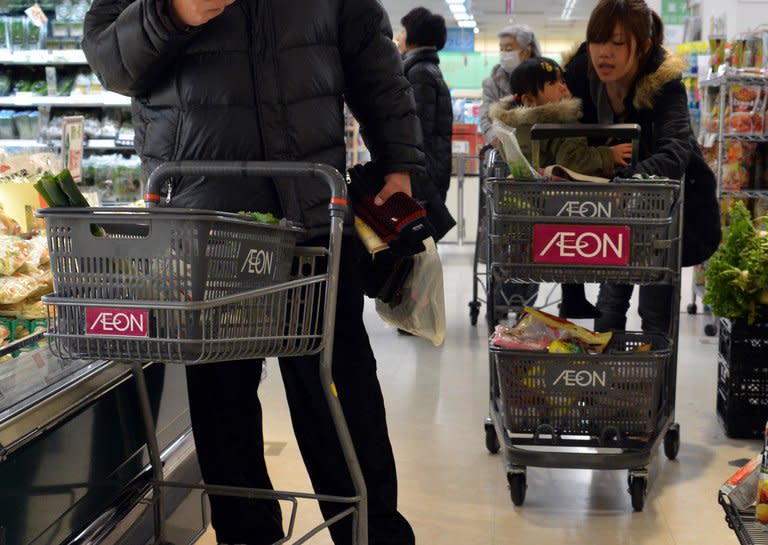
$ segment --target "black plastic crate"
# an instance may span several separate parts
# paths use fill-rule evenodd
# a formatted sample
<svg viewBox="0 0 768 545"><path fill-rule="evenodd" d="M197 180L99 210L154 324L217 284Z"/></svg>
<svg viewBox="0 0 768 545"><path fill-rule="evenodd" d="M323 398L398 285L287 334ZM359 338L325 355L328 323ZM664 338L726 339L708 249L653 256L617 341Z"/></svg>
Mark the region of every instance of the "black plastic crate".
<svg viewBox="0 0 768 545"><path fill-rule="evenodd" d="M768 314L764 311L753 325L748 325L744 319L733 320L720 318L717 412L727 435L733 438L763 438L768 411L768 360L765 356L768 351Z"/></svg>

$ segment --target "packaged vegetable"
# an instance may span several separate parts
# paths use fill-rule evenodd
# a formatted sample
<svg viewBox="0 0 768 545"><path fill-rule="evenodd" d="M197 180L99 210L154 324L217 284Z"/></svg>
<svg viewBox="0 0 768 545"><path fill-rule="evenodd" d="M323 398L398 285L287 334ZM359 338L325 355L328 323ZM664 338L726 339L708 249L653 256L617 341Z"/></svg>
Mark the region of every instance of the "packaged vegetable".
<svg viewBox="0 0 768 545"><path fill-rule="evenodd" d="M14 276L6 276L0 277L0 305L5 305L17 303L22 301L28 297L40 288L40 283L30 276L16 273Z"/></svg>
<svg viewBox="0 0 768 545"><path fill-rule="evenodd" d="M509 168L510 178L519 179L537 179L538 177L536 172L528 162L520 148L515 134L515 130L498 120L494 120L492 130L493 135L497 137L502 146L501 150L505 160Z"/></svg>
<svg viewBox="0 0 768 545"><path fill-rule="evenodd" d="M240 211L239 214L253 220L257 222L268 224L279 224L281 220L278 217L271 213L256 212L244 211Z"/></svg>
<svg viewBox="0 0 768 545"><path fill-rule="evenodd" d="M765 109L765 95L763 87L759 85L743 85L733 84L730 89L730 112L727 129L732 134L762 134Z"/></svg>
<svg viewBox="0 0 768 545"><path fill-rule="evenodd" d="M16 341L21 339L30 335L30 325L28 320L24 319L16 319L12 324L12 330L13 340Z"/></svg>
<svg viewBox="0 0 768 545"><path fill-rule="evenodd" d="M555 340L550 343L549 348L549 353L558 354L558 353L567 354L579 354L584 353L584 349L579 343L572 341L567 341Z"/></svg>
<svg viewBox="0 0 768 545"><path fill-rule="evenodd" d="M18 237L4 235L0 235L0 275L8 276L16 272L27 260L29 256L30 250L28 242Z"/></svg>
<svg viewBox="0 0 768 545"><path fill-rule="evenodd" d="M5 318L0 317L0 346L1 346L9 341L11 333L11 321Z"/></svg>
<svg viewBox="0 0 768 545"><path fill-rule="evenodd" d="M25 319L38 321L43 320L47 317L47 309L45 304L39 299L28 299L24 301L18 315L20 317ZM31 334L35 332L34 326L30 326L30 330Z"/></svg>

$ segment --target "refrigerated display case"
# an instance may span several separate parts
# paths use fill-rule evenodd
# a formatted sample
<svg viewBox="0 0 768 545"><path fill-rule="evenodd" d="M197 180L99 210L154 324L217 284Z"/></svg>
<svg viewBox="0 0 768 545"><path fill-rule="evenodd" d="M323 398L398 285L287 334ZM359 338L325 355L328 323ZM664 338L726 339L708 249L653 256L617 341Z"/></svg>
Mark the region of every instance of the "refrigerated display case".
<svg viewBox="0 0 768 545"><path fill-rule="evenodd" d="M142 500L148 495L150 474L141 431L134 384L128 367L111 361L66 361L56 358L46 346L26 352L0 364L0 545L99 543L142 543L151 536L151 516ZM150 363L145 370L166 471L183 480L200 481L191 434L183 368L169 368ZM181 542L198 532L201 522L201 502L181 491L168 502ZM17 346L0 349L0 355L22 347ZM25 342L39 341L33 337Z"/></svg>

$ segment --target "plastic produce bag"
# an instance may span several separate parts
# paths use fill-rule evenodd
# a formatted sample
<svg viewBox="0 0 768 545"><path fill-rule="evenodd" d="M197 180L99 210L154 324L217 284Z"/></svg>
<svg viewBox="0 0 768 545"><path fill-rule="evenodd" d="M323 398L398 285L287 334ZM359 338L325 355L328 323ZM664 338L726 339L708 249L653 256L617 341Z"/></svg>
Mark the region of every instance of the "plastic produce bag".
<svg viewBox="0 0 768 545"><path fill-rule="evenodd" d="M0 305L6 305L20 302L36 292L40 287L40 283L32 277L27 275L17 274L13 276L0 277Z"/></svg>
<svg viewBox="0 0 768 545"><path fill-rule="evenodd" d="M509 169L511 178L520 179L534 179L538 177L536 172L527 160L521 150L515 135L515 130L498 120L494 120L492 128L492 134L497 137L501 144L502 148L501 150Z"/></svg>
<svg viewBox="0 0 768 545"><path fill-rule="evenodd" d="M413 268L402 288L402 299L388 303L376 298L376 310L380 317L388 324L430 341L437 347L444 342L446 324L442 265L433 239L429 238L424 241L426 250L413 256Z"/></svg>

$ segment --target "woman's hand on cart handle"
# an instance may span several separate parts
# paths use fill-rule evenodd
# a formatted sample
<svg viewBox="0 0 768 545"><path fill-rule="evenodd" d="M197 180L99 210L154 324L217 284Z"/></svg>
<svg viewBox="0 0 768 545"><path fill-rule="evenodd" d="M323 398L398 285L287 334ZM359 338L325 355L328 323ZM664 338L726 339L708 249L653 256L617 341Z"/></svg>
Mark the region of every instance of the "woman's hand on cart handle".
<svg viewBox="0 0 768 545"><path fill-rule="evenodd" d="M408 196L412 196L410 174L407 172L395 172L384 176L385 183L382 189L374 198L374 203L378 206L380 206L389 199L389 197L398 192L406 193Z"/></svg>

